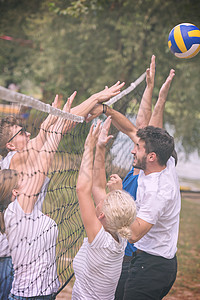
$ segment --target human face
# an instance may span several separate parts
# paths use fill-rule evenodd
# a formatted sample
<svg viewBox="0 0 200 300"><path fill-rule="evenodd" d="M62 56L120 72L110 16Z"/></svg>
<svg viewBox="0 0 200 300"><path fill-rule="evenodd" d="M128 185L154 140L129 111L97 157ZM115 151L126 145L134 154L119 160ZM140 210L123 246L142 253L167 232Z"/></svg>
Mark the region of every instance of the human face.
<svg viewBox="0 0 200 300"><path fill-rule="evenodd" d="M134 155L134 159L133 166L138 169L146 170L146 166L147 156L145 146L145 142L140 139L136 145L135 143L134 149L130 152Z"/></svg>
<svg viewBox="0 0 200 300"><path fill-rule="evenodd" d="M24 128L17 125L15 125L11 127L12 136L9 140L8 143L12 144L15 148L17 150L23 150L26 146L28 142L30 139L30 133L25 131L25 129Z"/></svg>

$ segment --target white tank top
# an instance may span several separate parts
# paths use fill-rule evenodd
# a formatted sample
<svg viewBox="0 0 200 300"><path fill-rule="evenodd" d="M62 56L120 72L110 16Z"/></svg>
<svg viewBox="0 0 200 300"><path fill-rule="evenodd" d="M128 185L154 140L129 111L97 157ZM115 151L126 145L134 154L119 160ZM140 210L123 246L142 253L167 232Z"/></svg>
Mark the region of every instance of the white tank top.
<svg viewBox="0 0 200 300"><path fill-rule="evenodd" d="M5 234L0 233L0 257L7 257L11 256L11 254L9 248L7 239ZM12 151L8 153L7 156L0 161L0 166L1 170L5 169L9 169L11 160L13 156L14 156L17 151Z"/></svg>
<svg viewBox="0 0 200 300"><path fill-rule="evenodd" d="M50 180L47 176L46 178L43 185L41 189L40 195L38 197L37 201L35 205L41 212L42 210L42 206L47 192L48 186ZM0 232L0 257L7 257L11 255L9 248L7 239L5 234L1 234ZM7 155L7 156L3 158L0 162L0 166L1 170L5 169L9 169L10 167L11 160L13 157L17 152L18 151L10 151Z"/></svg>

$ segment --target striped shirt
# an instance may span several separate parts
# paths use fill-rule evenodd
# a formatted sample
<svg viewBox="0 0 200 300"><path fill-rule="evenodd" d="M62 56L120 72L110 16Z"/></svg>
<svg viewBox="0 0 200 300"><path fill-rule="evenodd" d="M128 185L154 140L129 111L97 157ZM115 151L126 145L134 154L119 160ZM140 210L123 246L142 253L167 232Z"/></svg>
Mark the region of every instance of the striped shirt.
<svg viewBox="0 0 200 300"><path fill-rule="evenodd" d="M103 227L102 227L91 244L88 242L88 238L85 238L82 246L74 259L73 265L76 278L72 293L72 300L77 300L79 299L84 300L89 300L93 299L98 300L110 300L114 299L115 292L118 281L121 273L122 263L123 258L126 245L126 239L119 237L119 243L112 237L110 233L106 232Z"/></svg>

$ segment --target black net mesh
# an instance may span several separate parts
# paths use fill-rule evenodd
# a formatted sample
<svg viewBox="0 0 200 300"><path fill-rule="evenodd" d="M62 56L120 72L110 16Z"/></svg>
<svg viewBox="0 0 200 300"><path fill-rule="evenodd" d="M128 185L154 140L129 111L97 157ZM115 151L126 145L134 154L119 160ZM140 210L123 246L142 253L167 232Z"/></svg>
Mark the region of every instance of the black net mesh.
<svg viewBox="0 0 200 300"><path fill-rule="evenodd" d="M70 130L64 134L60 131L55 133L61 137L60 143L55 151L54 149L54 156L51 164L48 170L44 184L41 189L38 199L31 213L24 213L18 204L12 204L12 210L8 213L4 213L6 228L6 235L1 233L1 243L3 246L2 237L8 238L9 249L13 260L16 281L14 278L12 289L25 296L46 295L53 293L57 294L66 286L73 276L73 259L82 244L85 233L83 225L81 220L76 192L76 183L84 147L85 139L92 124L82 123L78 123ZM110 134L114 135L113 140L107 146L106 171L108 176L113 173L117 173L123 178L132 165L132 158L130 154L131 142L129 138L119 132L111 125ZM34 109L22 107L20 108L16 105L11 105L1 99L1 120L11 114L17 116L19 123L26 131L31 133L31 138L37 137L41 124L48 115ZM114 104L113 108L126 115L134 124L136 115L146 82L143 82L133 91ZM52 135L51 130L47 130L44 134ZM5 256L9 256L9 254L1 253L1 257ZM32 162L32 168L34 174L34 162ZM8 278L10 274L6 274L5 278ZM99 117L104 119L104 116Z"/></svg>

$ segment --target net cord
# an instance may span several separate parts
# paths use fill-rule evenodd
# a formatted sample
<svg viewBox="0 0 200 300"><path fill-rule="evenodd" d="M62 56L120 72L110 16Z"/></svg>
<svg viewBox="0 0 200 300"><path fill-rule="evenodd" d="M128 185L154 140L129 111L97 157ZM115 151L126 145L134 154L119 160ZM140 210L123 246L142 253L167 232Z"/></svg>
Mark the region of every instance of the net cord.
<svg viewBox="0 0 200 300"><path fill-rule="evenodd" d="M119 100L123 97L128 94L132 91L144 80L146 76L146 72L144 72L137 80L131 83L129 87L124 90L119 94L113 97L107 102L105 103L109 106L110 106Z"/></svg>
<svg viewBox="0 0 200 300"><path fill-rule="evenodd" d="M78 116L67 112L63 112L62 110L55 108L48 104L44 103L41 101L30 96L15 92L1 86L0 87L0 99L11 102L15 102L20 104L21 105L34 108L40 111L42 111L64 119L76 122L78 122L82 123L85 119L84 117Z"/></svg>

